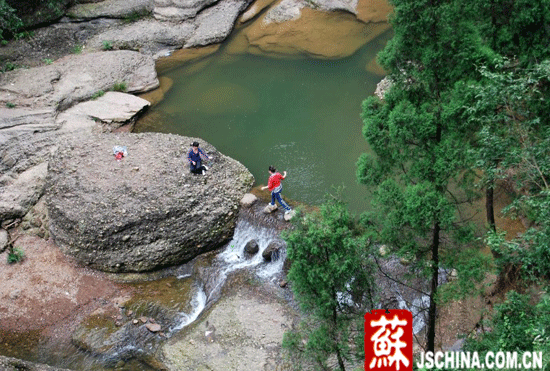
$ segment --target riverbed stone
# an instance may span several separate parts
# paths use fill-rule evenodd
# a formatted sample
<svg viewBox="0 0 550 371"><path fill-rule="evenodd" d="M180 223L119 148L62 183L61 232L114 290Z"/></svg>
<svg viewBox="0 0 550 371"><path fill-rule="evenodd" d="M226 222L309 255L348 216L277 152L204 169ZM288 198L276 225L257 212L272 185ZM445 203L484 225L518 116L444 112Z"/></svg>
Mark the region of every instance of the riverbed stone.
<svg viewBox="0 0 550 371"><path fill-rule="evenodd" d="M242 289L237 293L224 295L216 305L202 317L199 323L174 336L163 345L160 352L160 358L169 371L221 370L256 370L260 369L274 370L279 368L282 357L281 344L285 332L292 327L293 319L290 309L278 302L275 298L254 296Z"/></svg>
<svg viewBox="0 0 550 371"><path fill-rule="evenodd" d="M264 213L272 213L272 212L277 210L278 208L279 207L275 204L272 204L268 203L263 210Z"/></svg>
<svg viewBox="0 0 550 371"><path fill-rule="evenodd" d="M251 240L245 245L244 252L249 255L253 255L257 253L259 250L259 246L256 240Z"/></svg>
<svg viewBox="0 0 550 371"><path fill-rule="evenodd" d="M240 198L251 188L254 181L252 174L240 163L223 155L202 139L156 133L132 134L119 133L115 134L92 134L87 138L70 137L63 141L50 161L47 183L47 200L51 235L65 253L94 268L111 272L143 272L188 261L200 254L221 246L231 238L234 230ZM200 141L202 150L216 158L207 176L191 174L185 159L189 146L195 140ZM119 161L115 160L112 149L115 145L127 146L128 156Z"/></svg>
<svg viewBox="0 0 550 371"><path fill-rule="evenodd" d="M28 361L21 360L16 358L1 356L0 354L0 370L14 370L37 371L70 371L70 370L53 367L43 364L35 363Z"/></svg>
<svg viewBox="0 0 550 371"><path fill-rule="evenodd" d="M386 5L382 11L375 10L375 5L368 1L364 0L357 2L357 10L352 8L354 4L346 1L328 1L318 4L313 1L297 0L283 0L270 9L262 16L257 18L250 26L243 30L241 44L248 44L246 51L259 54L267 53L285 55L306 54L316 58L343 58L351 55L368 42L390 28L387 17L391 9Z"/></svg>
<svg viewBox="0 0 550 371"><path fill-rule="evenodd" d="M250 207L256 202L258 198L254 194L250 193L246 193L241 200L241 205L244 207Z"/></svg>
<svg viewBox="0 0 550 371"><path fill-rule="evenodd" d="M277 260L279 253L280 250L284 247L284 243L281 241L276 240L271 242L270 242L268 246L266 247L262 253L262 257L267 261Z"/></svg>

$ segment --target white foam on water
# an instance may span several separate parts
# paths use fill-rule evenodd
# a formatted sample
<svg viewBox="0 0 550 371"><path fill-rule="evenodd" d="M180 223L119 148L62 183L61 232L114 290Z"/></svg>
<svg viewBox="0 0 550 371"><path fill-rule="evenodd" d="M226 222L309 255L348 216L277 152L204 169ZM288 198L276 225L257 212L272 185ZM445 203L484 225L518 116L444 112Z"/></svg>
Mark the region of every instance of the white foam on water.
<svg viewBox="0 0 550 371"><path fill-rule="evenodd" d="M273 262L266 262L263 258L262 254L269 244L277 238L277 234L267 228L254 226L245 221L241 220L237 223L233 238L227 245L222 252L218 254L214 263L209 269L213 269L218 270L218 276L215 281L217 283L207 292L200 286L191 303L192 309L191 313L181 313L179 322L175 326L171 327L171 331L177 331L194 322L210 301L213 295L223 287L229 273L242 269L249 269L254 270L258 276L265 279L274 278L282 269L286 255L285 249L280 250L278 256L274 257ZM247 259L244 252L246 244L251 240L255 240L258 244L259 250L255 255ZM177 277L178 279L182 279L192 276L189 274L185 274Z"/></svg>
<svg viewBox="0 0 550 371"><path fill-rule="evenodd" d="M206 293L200 287L191 302L192 309L189 314L182 312L180 313L180 317L179 322L175 326L171 327L170 331L176 331L181 329L195 321L205 308L207 301Z"/></svg>

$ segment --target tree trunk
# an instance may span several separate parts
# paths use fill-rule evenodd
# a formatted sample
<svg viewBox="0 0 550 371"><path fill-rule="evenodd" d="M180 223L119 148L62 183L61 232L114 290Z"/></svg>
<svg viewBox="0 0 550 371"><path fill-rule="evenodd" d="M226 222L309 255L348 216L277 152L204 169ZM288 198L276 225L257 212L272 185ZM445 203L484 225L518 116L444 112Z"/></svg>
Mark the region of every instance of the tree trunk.
<svg viewBox="0 0 550 371"><path fill-rule="evenodd" d="M434 224L432 244L432 274L431 285L430 302L428 316L427 343L427 351L435 352L435 338L436 316L436 302L435 297L437 293L438 283L439 254L440 228L438 219Z"/></svg>
<svg viewBox="0 0 550 371"><path fill-rule="evenodd" d="M491 184L488 185L486 189L486 216L489 227L493 232L496 232L496 227L494 213L494 181L491 181Z"/></svg>

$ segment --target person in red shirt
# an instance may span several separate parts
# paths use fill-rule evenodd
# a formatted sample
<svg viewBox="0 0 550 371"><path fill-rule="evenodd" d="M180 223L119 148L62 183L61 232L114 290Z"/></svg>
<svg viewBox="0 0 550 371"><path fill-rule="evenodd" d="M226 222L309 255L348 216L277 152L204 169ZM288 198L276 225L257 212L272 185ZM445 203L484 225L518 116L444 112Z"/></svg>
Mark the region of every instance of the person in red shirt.
<svg viewBox="0 0 550 371"><path fill-rule="evenodd" d="M286 211L287 214L292 210L287 203L283 200L281 196L282 188L281 180L286 179L287 174L285 170L282 175L276 171L276 170L273 166L269 166L269 172L270 176L268 181L268 185L261 188L262 190L269 189L271 192L271 201L270 205L273 206L275 205L275 200L277 200Z"/></svg>

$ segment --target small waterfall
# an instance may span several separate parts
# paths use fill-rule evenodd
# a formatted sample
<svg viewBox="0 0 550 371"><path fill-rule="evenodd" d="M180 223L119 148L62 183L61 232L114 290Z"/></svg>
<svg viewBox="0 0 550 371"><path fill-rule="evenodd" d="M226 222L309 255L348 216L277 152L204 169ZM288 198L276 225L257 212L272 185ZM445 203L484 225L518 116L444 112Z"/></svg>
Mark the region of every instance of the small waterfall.
<svg viewBox="0 0 550 371"><path fill-rule="evenodd" d="M195 275L183 274L176 278L181 279L187 279L191 277L195 280L196 292L191 303L191 313L181 313L178 322L171 327L170 332L175 332L194 322L208 305L217 300L229 274L235 271L243 269L254 270L258 277L268 280L274 280L281 271L286 257L286 249L281 249L277 254L273 254L271 263L264 260L262 254L272 241L279 239L277 233L272 229L255 225L241 218L237 223L233 238L216 257L210 266L199 269ZM247 243L253 239L258 243L259 251L251 257L247 257L244 250Z"/></svg>
<svg viewBox="0 0 550 371"><path fill-rule="evenodd" d="M180 317L176 325L170 328L170 332L174 332L180 330L195 321L205 308L206 307L207 297L205 292L200 288L196 293L191 303L193 309L190 314L182 313L181 312Z"/></svg>

